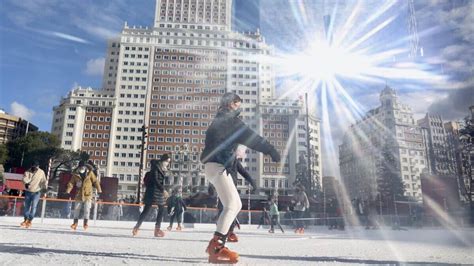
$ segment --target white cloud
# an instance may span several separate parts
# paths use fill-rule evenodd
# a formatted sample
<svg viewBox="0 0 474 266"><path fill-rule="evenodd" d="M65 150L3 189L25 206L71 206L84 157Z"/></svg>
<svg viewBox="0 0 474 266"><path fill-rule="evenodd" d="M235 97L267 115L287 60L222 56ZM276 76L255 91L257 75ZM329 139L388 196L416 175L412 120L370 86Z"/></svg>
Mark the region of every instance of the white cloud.
<svg viewBox="0 0 474 266"><path fill-rule="evenodd" d="M68 40L77 42L82 43L90 43L90 42L84 39L71 35L59 32L52 32L50 33L54 36Z"/></svg>
<svg viewBox="0 0 474 266"><path fill-rule="evenodd" d="M86 69L85 72L86 74L95 76L99 76L103 75L103 73L105 62L105 58L101 57L100 58L92 59L90 59L87 63Z"/></svg>
<svg viewBox="0 0 474 266"><path fill-rule="evenodd" d="M103 27L91 25L78 25L79 27L88 33L97 37L104 39L109 39L118 36L119 32L112 29L108 29Z"/></svg>
<svg viewBox="0 0 474 266"><path fill-rule="evenodd" d="M15 101L11 104L10 108L11 110L11 114L22 118L22 119L29 120L35 115L35 111L26 107L26 106Z"/></svg>
<svg viewBox="0 0 474 266"><path fill-rule="evenodd" d="M412 108L415 118L420 118L424 116L428 111L429 107L436 102L446 99L448 97L448 93L444 91L434 91L418 90L420 91L411 92L399 95L400 101L405 104Z"/></svg>
<svg viewBox="0 0 474 266"><path fill-rule="evenodd" d="M33 30L38 32L40 32L39 33L55 37L71 41L81 43L86 43L84 44L90 43L90 42L86 40L79 37L64 33L60 32L44 30Z"/></svg>

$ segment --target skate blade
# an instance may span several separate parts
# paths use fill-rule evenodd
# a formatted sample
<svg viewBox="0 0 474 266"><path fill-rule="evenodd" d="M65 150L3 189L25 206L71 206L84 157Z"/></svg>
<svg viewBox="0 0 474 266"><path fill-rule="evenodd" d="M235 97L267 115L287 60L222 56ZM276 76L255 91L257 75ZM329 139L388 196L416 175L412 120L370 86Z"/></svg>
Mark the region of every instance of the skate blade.
<svg viewBox="0 0 474 266"><path fill-rule="evenodd" d="M239 257L233 259L223 258L213 258L209 257L208 262L212 264L233 264L238 263L239 259Z"/></svg>

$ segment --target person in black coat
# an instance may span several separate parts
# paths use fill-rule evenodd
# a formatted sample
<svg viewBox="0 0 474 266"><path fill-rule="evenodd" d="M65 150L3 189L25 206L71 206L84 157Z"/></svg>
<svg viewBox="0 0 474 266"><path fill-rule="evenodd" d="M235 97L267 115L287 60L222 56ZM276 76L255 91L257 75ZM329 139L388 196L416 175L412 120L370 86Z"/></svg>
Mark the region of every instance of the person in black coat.
<svg viewBox="0 0 474 266"><path fill-rule="evenodd" d="M221 99L220 105L216 116L206 132L205 147L201 155L201 162L205 164L206 177L214 186L223 205L223 210L217 222L217 227L213 237L210 241L207 250L209 257L209 262L216 263L224 262L229 263L237 263L239 255L235 252L225 247L225 243L229 229L240 210L242 206L239 194L233 182L231 174L233 165L236 159L236 149L239 144L244 145L252 149L271 156L272 160L276 162L280 162L280 156L277 150L267 141L247 126L239 117L242 100L236 93L225 93Z"/></svg>
<svg viewBox="0 0 474 266"><path fill-rule="evenodd" d="M165 196L165 191L164 186L166 177L165 173L167 170L171 160L170 156L167 153L161 156L160 160L150 160L151 167L150 171L145 174L144 183L146 187L145 195L143 201L145 205L143 210L139 216L137 223L132 231L133 236L137 235L140 227L142 223L145 219L150 211L153 205L158 205L158 211L156 219L154 235L157 237L163 237L164 233L161 229L161 224L165 207L164 206L166 201Z"/></svg>

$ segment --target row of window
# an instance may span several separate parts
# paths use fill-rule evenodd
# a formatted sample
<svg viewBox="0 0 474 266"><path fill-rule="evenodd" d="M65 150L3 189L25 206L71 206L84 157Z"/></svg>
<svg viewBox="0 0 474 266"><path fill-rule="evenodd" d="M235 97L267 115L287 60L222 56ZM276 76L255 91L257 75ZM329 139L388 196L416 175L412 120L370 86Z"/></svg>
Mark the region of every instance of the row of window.
<svg viewBox="0 0 474 266"><path fill-rule="evenodd" d="M143 116L144 114L144 112L142 111L124 111L120 110L119 112L118 110L119 115L124 115L122 114L129 115L138 115Z"/></svg>
<svg viewBox="0 0 474 266"><path fill-rule="evenodd" d="M127 46L126 46L123 48L127 51L131 50L132 51L149 51L149 48L147 47L139 47L131 46L133 47Z"/></svg>
<svg viewBox="0 0 474 266"><path fill-rule="evenodd" d="M107 134L96 133L98 134L94 133L84 133L83 137L86 138L100 139L104 138L105 139L109 139L109 134L105 133ZM92 145L91 147L93 147ZM99 145L98 147L100 147Z"/></svg>
<svg viewBox="0 0 474 266"><path fill-rule="evenodd" d="M155 78L154 77L153 82L158 83L178 84L191 84L202 85L200 84L207 85L224 85L226 84L224 80L215 80L201 79L197 79L191 80L193 79L175 78Z"/></svg>
<svg viewBox="0 0 474 266"><path fill-rule="evenodd" d="M191 134L191 131L188 129L183 129L185 130L180 129L176 129L168 128L166 130L163 128L156 128L158 129L153 128L149 128L149 133L155 134L156 133L161 134L180 135L182 134L187 135ZM154 137L150 136L149 140L150 142L154 142L155 141ZM194 132L193 135L199 135L199 133L193 131L198 131L196 130L192 131ZM201 133L200 135L205 135L205 131L201 131Z"/></svg>
<svg viewBox="0 0 474 266"><path fill-rule="evenodd" d="M86 151L88 150L83 150L83 151L88 153L89 155L94 156L98 156L107 157L107 151L96 151L98 150L94 151L92 150Z"/></svg>
<svg viewBox="0 0 474 266"><path fill-rule="evenodd" d="M152 104L151 108L154 109L160 109L181 110L201 110L206 111L210 110L209 106L190 105L186 105L178 104L177 105L171 104L160 104L158 108L158 104ZM161 112L159 113L156 111L152 111L150 116L162 116L162 117L166 116L165 112ZM193 118L200 118L201 114L199 113L193 113ZM208 119L208 114L202 114L202 118ZM182 113L176 113L176 117L183 117ZM184 117L191 117L191 113L185 113ZM216 107L212 108L211 107L211 111L216 109ZM170 116L175 116L171 114L170 114Z"/></svg>
<svg viewBox="0 0 474 266"><path fill-rule="evenodd" d="M289 187L289 183L287 179L283 180L278 180L278 182L277 181L276 179L266 179L265 177L264 182L264 187L266 188L270 187L272 188L276 188L276 184L278 183L278 189L279 188L283 188L283 184L285 188L287 188Z"/></svg>
<svg viewBox="0 0 474 266"><path fill-rule="evenodd" d="M137 167L141 166L140 165L140 163L136 162L128 162L120 161L122 162L116 161L113 162L114 166L123 166L134 167L132 166Z"/></svg>
<svg viewBox="0 0 474 266"><path fill-rule="evenodd" d="M169 12L167 17L166 14L162 13L160 17L161 20L163 20L181 22L192 22L190 23L196 22L203 23L201 22L211 23L211 19L212 19L212 23L219 23L219 17L221 18L220 21L221 25L226 23L225 14L224 12L219 14L218 12L215 12L211 18L211 12L206 12L204 15L204 12L198 12L192 11L189 13L185 10L181 16L181 11L177 11L176 14L170 13ZM196 20L196 16L197 14L198 18Z"/></svg>
<svg viewBox="0 0 474 266"><path fill-rule="evenodd" d="M122 118L118 119L117 120L118 123L133 124L138 124L142 125L144 122L144 120L142 119L120 119Z"/></svg>
<svg viewBox="0 0 474 266"><path fill-rule="evenodd" d="M115 154L114 152L114 157L119 158L117 157L126 158L140 158L140 153L120 153L116 152Z"/></svg>
<svg viewBox="0 0 474 266"><path fill-rule="evenodd" d="M128 102L124 103L125 102L121 102L120 101L119 106L124 107L122 106L131 107L137 107L144 108L145 106L145 104L143 103L132 103Z"/></svg>
<svg viewBox="0 0 474 266"><path fill-rule="evenodd" d="M107 108L92 108L88 107L87 109L86 107L86 111L89 113L105 113L110 114L112 110Z"/></svg>
<svg viewBox="0 0 474 266"><path fill-rule="evenodd" d="M124 133L125 132L141 132L141 128L140 127L136 128L130 127L132 128L127 127L121 128L123 127L118 127L115 129L119 132L121 132L123 128Z"/></svg>
<svg viewBox="0 0 474 266"><path fill-rule="evenodd" d="M154 75L173 76L184 76L200 78L217 79L224 79L228 76L224 73L220 73L209 71L203 72L205 71L183 71L173 70L169 69L171 70L157 70L153 71Z"/></svg>
<svg viewBox="0 0 474 266"><path fill-rule="evenodd" d="M136 141L141 141L142 137L140 136L132 136L124 135L126 136L116 135L116 140L122 140L129 141L127 140L133 141L138 140Z"/></svg>
<svg viewBox="0 0 474 266"><path fill-rule="evenodd" d="M190 50L186 49L181 49L171 48L173 49L167 48L156 48L155 52L174 53L181 53L197 55L225 55L226 53L225 51L221 50L213 50L215 49L210 50L194 49Z"/></svg>
<svg viewBox="0 0 474 266"><path fill-rule="evenodd" d="M146 67L148 66L148 62L139 62L127 61L123 61L123 65L126 66L130 65L131 66L142 66ZM144 68L142 69L146 69L148 68ZM112 60L111 61L112 63Z"/></svg>
<svg viewBox="0 0 474 266"><path fill-rule="evenodd" d="M146 69L142 70L138 69L129 69L123 68L122 71L123 73L138 74L147 74L148 70Z"/></svg>
<svg viewBox="0 0 474 266"><path fill-rule="evenodd" d="M111 121L111 117L107 117L99 116L100 117L94 116L86 116L86 121L92 121L105 122L109 122Z"/></svg>
<svg viewBox="0 0 474 266"><path fill-rule="evenodd" d="M236 82L238 81L234 81L231 83L233 86L246 87L253 87L253 88L257 87L257 83L256 82L248 81L242 81ZM269 89L268 91L270 91Z"/></svg>
<svg viewBox="0 0 474 266"><path fill-rule="evenodd" d="M207 75L217 73L214 71L219 70L226 70L224 66L220 66L215 64L187 64L187 65L182 63L178 64L177 63L159 62L155 62L154 67L155 65L155 69L167 69L169 74L163 74L166 75L177 75L175 74L171 74L173 70L178 71L177 74L183 77L186 73L188 76L194 76L193 72L187 70L185 74L185 72L177 70L175 69L185 69L183 68L192 69L192 68L196 69L194 72L203 73ZM155 70L154 73L156 75L160 74L159 70ZM217 77L223 78L227 77L224 75L220 75ZM199 72L199 70L203 70L206 72ZM219 71L222 72L224 71Z"/></svg>
<svg viewBox="0 0 474 266"><path fill-rule="evenodd" d="M93 101L91 100L87 103L89 104L87 105L94 106L113 106L113 102L111 101L97 101L99 100ZM81 100L76 100L75 103L79 105L83 103L83 101ZM87 102L88 101L84 101L84 104L86 104Z"/></svg>
<svg viewBox="0 0 474 266"><path fill-rule="evenodd" d="M154 120L150 120L150 125L158 125L177 126L185 126L190 127L188 126L199 127L206 127L208 126L208 122L190 121L182 121L178 120L176 121L172 120L168 120L165 124L165 121L163 120L158 120L152 119Z"/></svg>
<svg viewBox="0 0 474 266"><path fill-rule="evenodd" d="M205 5L205 2L200 2L195 0L191 1L187 1L176 2L170 1L168 4L168 8L166 8L166 2L163 2L160 9L162 13L168 10L168 11L176 9L177 11L182 9L181 8L181 3L184 10L189 10L187 9L196 10L204 10L204 5L206 11L210 11L212 7L212 5L214 10L219 10L219 0L214 0L214 2L210 1ZM220 5L221 10L225 10L226 6L225 1L223 1Z"/></svg>
<svg viewBox="0 0 474 266"><path fill-rule="evenodd" d="M127 76L129 77L125 76L122 76L121 79L123 81L129 81L142 82L146 82L147 78L145 77L139 77Z"/></svg>
<svg viewBox="0 0 474 266"><path fill-rule="evenodd" d="M180 39L162 38L158 38L158 44L164 44L171 45L169 44L180 45L188 45L205 46L210 47L208 46L221 47L226 47L226 42L224 41L218 41L214 40L214 41L207 40L203 40L197 39L199 40L189 39ZM132 40L129 38L127 38L127 40Z"/></svg>
<svg viewBox="0 0 474 266"><path fill-rule="evenodd" d="M201 88L197 87L193 88L189 87L183 88L185 87L169 87L163 86L159 87L155 86L154 88L153 86L153 91L171 92L175 92L200 93L204 93L209 94L207 93L218 94L223 94L225 93L225 89L213 88ZM181 100L184 98L178 98L183 96L178 95L175 97L179 100Z"/></svg>
<svg viewBox="0 0 474 266"><path fill-rule="evenodd" d="M90 130L88 129L95 130L104 130L108 131L110 130L110 126L108 125L94 125L86 124L85 127L86 130Z"/></svg>
<svg viewBox="0 0 474 266"><path fill-rule="evenodd" d="M191 138L171 137L153 137L153 141L150 136L149 144L150 143L152 143L156 141L158 142L177 143L189 143L192 141ZM153 145L148 145L147 148L149 150L155 150L155 146ZM201 142L197 139L193 141L193 143L197 143ZM196 132L196 134L194 134L194 130L192 135L199 135L199 131Z"/></svg>
<svg viewBox="0 0 474 266"><path fill-rule="evenodd" d="M165 55L157 54L159 55L155 55L155 59L156 59L164 61L192 61L203 62L216 63L220 62L222 63L226 62L226 58L224 57L216 57L202 56L204 57L196 56L189 56L179 55L181 56L175 55ZM191 68L195 67L195 64L186 64L180 63L182 64L178 64L179 68L183 68L186 66L187 68Z"/></svg>
<svg viewBox="0 0 474 266"><path fill-rule="evenodd" d="M265 132L264 135L264 137L269 138L283 138L281 137L285 138L288 138L289 133L279 133L269 132L271 133Z"/></svg>
<svg viewBox="0 0 474 266"><path fill-rule="evenodd" d="M288 124L275 124L271 123L273 124L264 124L264 129L287 129L289 128ZM286 121L287 119L287 117L282 117L282 120ZM275 117L279 119L281 117ZM277 120L275 121L280 121L278 120Z"/></svg>
<svg viewBox="0 0 474 266"><path fill-rule="evenodd" d="M124 90L126 89L131 90L146 90L146 86L144 85L121 85L121 89Z"/></svg>
<svg viewBox="0 0 474 266"><path fill-rule="evenodd" d="M225 27L221 27L213 26L214 27L209 26L193 25L179 24L159 24L159 27L162 28L176 28L189 29L208 30L218 31L216 30L224 31L225 29Z"/></svg>

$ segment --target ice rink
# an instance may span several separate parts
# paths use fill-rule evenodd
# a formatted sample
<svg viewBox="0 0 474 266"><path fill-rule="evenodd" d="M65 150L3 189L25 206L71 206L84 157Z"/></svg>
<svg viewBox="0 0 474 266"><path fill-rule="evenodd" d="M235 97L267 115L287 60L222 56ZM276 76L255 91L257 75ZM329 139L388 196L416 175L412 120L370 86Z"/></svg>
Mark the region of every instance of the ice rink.
<svg viewBox="0 0 474 266"><path fill-rule="evenodd" d="M132 237L131 232L134 222L118 222L104 221L90 222L90 227L86 232L82 228L74 232L69 229L70 220L56 219L45 219L42 224L40 218L34 220L33 228L25 229L18 227L22 219L17 217L0 217L0 264L5 265L22 264L88 265L147 264L165 265L176 264L207 264L207 257L204 251L215 227L211 224L196 225L192 228L186 228L181 232L166 232L165 238L155 238L152 231L154 224L149 222L144 224L138 236ZM377 230L365 230L359 227L349 228L345 231L331 231L322 227L311 228L303 235L296 235L289 229L284 235L279 231L272 235L268 234L268 229L256 229L256 226L242 226L242 230L237 231L241 241L227 245L240 253L240 264L257 265L288 265L303 264L307 265L324 264L387 264L398 263L435 264L474 264L473 229L458 229L453 231L439 228L409 229L405 231L393 231L388 228Z"/></svg>

